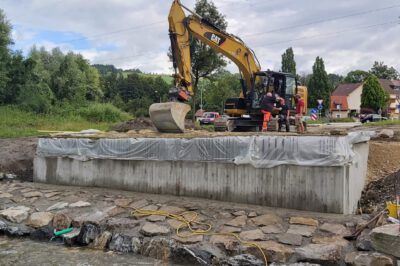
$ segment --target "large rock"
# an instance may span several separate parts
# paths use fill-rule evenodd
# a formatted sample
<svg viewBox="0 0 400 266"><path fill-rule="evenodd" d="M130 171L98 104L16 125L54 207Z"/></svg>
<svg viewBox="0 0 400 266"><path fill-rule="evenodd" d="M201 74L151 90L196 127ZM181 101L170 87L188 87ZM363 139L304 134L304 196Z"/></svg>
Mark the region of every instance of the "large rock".
<svg viewBox="0 0 400 266"><path fill-rule="evenodd" d="M30 208L25 206L17 206L15 207L11 207L7 209L0 211L0 216L1 216L10 221L16 223L20 223L28 218L29 214Z"/></svg>
<svg viewBox="0 0 400 266"><path fill-rule="evenodd" d="M228 258L227 260L223 262L223 265L234 266L264 266L265 264L263 261L252 255L248 254L241 254L236 256Z"/></svg>
<svg viewBox="0 0 400 266"><path fill-rule="evenodd" d="M46 209L48 211L56 210L60 210L65 208L68 207L69 204L66 202L58 202L51 206Z"/></svg>
<svg viewBox="0 0 400 266"><path fill-rule="evenodd" d="M283 233L284 230L282 225L281 224L278 224L274 225L270 225L264 226L260 228L265 234L276 234Z"/></svg>
<svg viewBox="0 0 400 266"><path fill-rule="evenodd" d="M75 227L79 227L84 223L89 223L97 225L100 225L101 222L109 216L105 213L100 211L95 211L97 212L86 213L80 216L74 218L72 224Z"/></svg>
<svg viewBox="0 0 400 266"><path fill-rule="evenodd" d="M140 231L143 235L147 236L166 235L170 232L170 229L167 227L161 225L153 224L155 223L146 222L142 227Z"/></svg>
<svg viewBox="0 0 400 266"><path fill-rule="evenodd" d="M56 213L53 218L53 228L60 230L68 228L71 226L72 220L70 217L65 214L61 213Z"/></svg>
<svg viewBox="0 0 400 266"><path fill-rule="evenodd" d="M265 226L270 225L281 224L283 223L282 218L272 213L268 213L270 214L265 214L251 219L254 223L255 224L259 226Z"/></svg>
<svg viewBox="0 0 400 266"><path fill-rule="evenodd" d="M178 246L172 250L173 254L172 255L172 260L180 265L212 265L213 259L215 257L217 257L213 253L203 249L191 246L192 247L184 246Z"/></svg>
<svg viewBox="0 0 400 266"><path fill-rule="evenodd" d="M326 232L327 232L338 235L349 235L350 233L348 229L344 226L340 224L325 223L319 227L319 230Z"/></svg>
<svg viewBox="0 0 400 266"><path fill-rule="evenodd" d="M110 250L125 253L132 252L132 239L131 237L119 234L114 234L110 242L109 247Z"/></svg>
<svg viewBox="0 0 400 266"><path fill-rule="evenodd" d="M47 198L52 198L53 197L61 194L61 192L48 192L50 193L46 193L43 195Z"/></svg>
<svg viewBox="0 0 400 266"><path fill-rule="evenodd" d="M75 245L79 234L80 234L80 228L72 228L74 229L70 232L62 235L63 241L65 245L70 246Z"/></svg>
<svg viewBox="0 0 400 266"><path fill-rule="evenodd" d="M108 231L105 231L95 239L93 243L93 248L98 249L105 249L107 248L110 241L112 237L112 233Z"/></svg>
<svg viewBox="0 0 400 266"><path fill-rule="evenodd" d="M74 203L73 203L68 206L71 208L78 208L87 207L91 206L91 203L83 201L79 201Z"/></svg>
<svg viewBox="0 0 400 266"><path fill-rule="evenodd" d="M180 237L175 235L175 236L172 237L175 241L184 244L193 244L198 243L203 241L203 235L195 235L184 237Z"/></svg>
<svg viewBox="0 0 400 266"><path fill-rule="evenodd" d="M99 230L96 225L90 224L84 224L81 229L77 239L77 242L82 245L88 245L94 241L98 236L100 234Z"/></svg>
<svg viewBox="0 0 400 266"><path fill-rule="evenodd" d="M243 240L247 241L262 240L266 240L265 237L265 235L262 230L258 229L253 229L255 230L244 231L239 234L239 237Z"/></svg>
<svg viewBox="0 0 400 266"><path fill-rule="evenodd" d="M301 247L295 249L296 255L303 261L308 261L315 262L323 264L329 264L327 263L333 264L337 263L341 257L341 246L334 244L308 244L308 245Z"/></svg>
<svg viewBox="0 0 400 266"><path fill-rule="evenodd" d="M394 131L390 129L382 129L377 135L377 137L384 138L393 138L394 134Z"/></svg>
<svg viewBox="0 0 400 266"><path fill-rule="evenodd" d="M167 213L174 214L180 214L186 211L185 209L175 206L162 206L160 209L160 211L169 212Z"/></svg>
<svg viewBox="0 0 400 266"><path fill-rule="evenodd" d="M347 248L350 244L351 243L343 238L344 237L338 236L327 237L323 236L316 236L312 238L311 242L315 244L335 244L344 248Z"/></svg>
<svg viewBox="0 0 400 266"><path fill-rule="evenodd" d="M374 228L370 234L373 248L378 251L395 256L396 257L400 258L400 232L398 224L388 224L380 227Z"/></svg>
<svg viewBox="0 0 400 266"><path fill-rule="evenodd" d="M0 198L12 198L13 196L14 195L6 192L2 193L0 193Z"/></svg>
<svg viewBox="0 0 400 266"><path fill-rule="evenodd" d="M51 228L47 227L42 227L32 231L30 234L30 239L40 241L49 241L54 235L54 234Z"/></svg>
<svg viewBox="0 0 400 266"><path fill-rule="evenodd" d="M177 230L175 229L182 228L186 227L186 224L174 219L168 219L167 222L170 226L171 228Z"/></svg>
<svg viewBox="0 0 400 266"><path fill-rule="evenodd" d="M52 221L54 216L54 214L50 212L34 212L36 213L32 213L29 219L27 224L32 227L37 228L49 225Z"/></svg>
<svg viewBox="0 0 400 266"><path fill-rule="evenodd" d="M287 233L292 234L296 234L301 235L307 237L311 237L315 231L316 229L316 227L315 226L299 225L293 224L295 225L290 225L289 229L288 229Z"/></svg>
<svg viewBox="0 0 400 266"><path fill-rule="evenodd" d="M237 211L232 214L235 216L246 216L247 215L245 211L243 210L239 210L241 211Z"/></svg>
<svg viewBox="0 0 400 266"><path fill-rule="evenodd" d="M0 233L4 233L8 226L5 222L0 220Z"/></svg>
<svg viewBox="0 0 400 266"><path fill-rule="evenodd" d="M246 225L247 217L248 216L239 216L225 223L225 225L237 227L242 227Z"/></svg>
<svg viewBox="0 0 400 266"><path fill-rule="evenodd" d="M218 232L223 233L239 233L241 232L241 228L232 226L223 226L219 228Z"/></svg>
<svg viewBox="0 0 400 266"><path fill-rule="evenodd" d="M351 253L347 253L345 257L345 261L347 265L362 266L394 266L395 264L392 257L379 253L375 252L371 253L365 252L349 252Z"/></svg>
<svg viewBox="0 0 400 266"><path fill-rule="evenodd" d="M141 250L141 255L148 257L151 257L160 260L164 261L168 261L171 257L172 251L175 247L176 246L174 241L170 239L160 238L151 238L150 240L144 241Z"/></svg>
<svg viewBox="0 0 400 266"><path fill-rule="evenodd" d="M114 200L114 204L119 207L128 207L128 206L132 201L131 199L121 198L120 199L116 199Z"/></svg>
<svg viewBox="0 0 400 266"><path fill-rule="evenodd" d="M287 246L281 244L274 241L255 241L252 243L256 243L263 251L266 255L268 259L268 262L273 262L286 263L294 252L293 249ZM259 249L253 246L246 246L245 249L246 252L251 254L262 260L264 260L263 256Z"/></svg>
<svg viewBox="0 0 400 266"><path fill-rule="evenodd" d="M166 218L165 216L161 215L151 215L147 217L146 216L146 220L150 221L151 222L161 222L165 220Z"/></svg>
<svg viewBox="0 0 400 266"><path fill-rule="evenodd" d="M139 209L144 207L150 204L149 203L146 199L141 199L143 200L136 201L130 204L129 207L135 209Z"/></svg>
<svg viewBox="0 0 400 266"><path fill-rule="evenodd" d="M21 237L30 235L32 231L32 228L21 224L22 225L14 226L8 226L4 231L5 234L12 237Z"/></svg>
<svg viewBox="0 0 400 266"><path fill-rule="evenodd" d="M302 242L302 236L297 234L292 234L286 233L278 236L278 241L281 243L290 245L301 246Z"/></svg>
<svg viewBox="0 0 400 266"><path fill-rule="evenodd" d="M31 191L33 192L28 192L23 194L23 197L28 198L38 197L42 197L44 195L41 192L37 191Z"/></svg>
<svg viewBox="0 0 400 266"><path fill-rule="evenodd" d="M318 220L312 219L313 218L297 217L291 217L289 221L290 224L296 224L305 225L314 226L318 226L319 224Z"/></svg>
<svg viewBox="0 0 400 266"><path fill-rule="evenodd" d="M107 229L112 231L116 229L131 229L137 226L140 222L136 220L129 218L110 218L112 219L108 219L106 223Z"/></svg>
<svg viewBox="0 0 400 266"><path fill-rule="evenodd" d="M362 231L362 233L357 237L356 244L356 248L361 251L373 251L373 249L370 234L371 230L367 229L366 229Z"/></svg>
<svg viewBox="0 0 400 266"><path fill-rule="evenodd" d="M238 251L239 243L239 242L236 238L232 236L218 235L212 235L210 239L210 243L228 251Z"/></svg>

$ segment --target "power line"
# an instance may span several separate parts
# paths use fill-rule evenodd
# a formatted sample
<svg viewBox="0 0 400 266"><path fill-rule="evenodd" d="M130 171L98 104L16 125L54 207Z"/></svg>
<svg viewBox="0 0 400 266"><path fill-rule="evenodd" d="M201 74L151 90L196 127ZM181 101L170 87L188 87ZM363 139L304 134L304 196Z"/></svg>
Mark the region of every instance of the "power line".
<svg viewBox="0 0 400 266"><path fill-rule="evenodd" d="M92 40L97 39L101 37L111 35L120 33L124 32L133 31L144 28L149 27L160 24L165 23L165 22L163 19L162 21L158 21L151 23L145 24L138 26L127 28L109 32L98 34L87 37L78 38L65 41L58 42L55 44L59 44L75 42L85 40Z"/></svg>
<svg viewBox="0 0 400 266"><path fill-rule="evenodd" d="M325 34L321 34L310 36L302 37L294 39L287 40L269 43L263 44L263 46L272 46L278 44L284 43L301 40L306 39L310 39L322 37L327 37L344 33L361 29L365 29L374 27L392 24L397 24L398 22L398 20L394 20L392 21L386 22L377 24L369 25L362 26L349 29L341 31L334 32Z"/></svg>
<svg viewBox="0 0 400 266"><path fill-rule="evenodd" d="M392 20L394 21L390 21L382 23L369 25L365 25L341 31L333 32L325 34L320 34L306 37L302 37L294 39L286 40L270 43L263 44L264 48L266 46L273 46L273 45L285 43L290 42L307 39L311 39L323 37L327 37L331 36L338 35L345 33L362 29L372 28L374 27L398 23L398 20ZM142 52L144 53L140 53L122 57L110 58L98 61L96 63L115 61L120 61L129 58L139 57L140 56L147 55L154 52ZM143 63L143 65L146 64L146 65L152 63L150 62L146 63ZM159 60L155 58L154 58L153 60Z"/></svg>
<svg viewBox="0 0 400 266"><path fill-rule="evenodd" d="M398 5L394 5L376 9L369 10L361 12L354 13L342 16L335 17L331 18L318 20L297 25L293 25L285 27L274 29L267 31L252 34L242 35L242 37L258 36L261 35L274 32L292 29L307 26L326 22L352 17L368 14L382 11L398 7L400 7L400 4L396 4Z"/></svg>

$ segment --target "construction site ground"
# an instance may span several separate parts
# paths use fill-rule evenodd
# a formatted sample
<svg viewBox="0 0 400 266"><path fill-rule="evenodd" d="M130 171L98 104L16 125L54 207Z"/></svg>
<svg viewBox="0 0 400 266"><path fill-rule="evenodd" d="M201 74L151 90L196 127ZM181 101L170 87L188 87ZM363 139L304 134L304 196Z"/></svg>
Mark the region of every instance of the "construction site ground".
<svg viewBox="0 0 400 266"><path fill-rule="evenodd" d="M0 183L0 212L11 207L27 207L28 216L18 224L0 217L0 230L10 235L16 234L29 235L34 239L47 239L53 232L42 232L38 229L42 223L51 222L51 226L67 227L71 224L76 227L88 224L94 227L83 226L81 232L71 238L71 244L86 245L95 248L106 248L118 252L132 252L165 261L179 258L178 263L198 263L202 260L207 263L231 265L240 265L241 261L263 264L263 256L257 247L245 245L233 237L225 235L197 235L186 238L176 236L176 228L181 223L159 215L143 216L131 215L136 208L142 208L153 211L166 210L171 213L194 211L199 214L199 221L213 225L211 232L234 233L244 240L256 243L268 257L269 262L273 261L277 263L304 261L320 263L324 265L335 264L338 260L343 264L359 253L358 248L362 239L351 241L344 240L343 236L351 233L358 227L366 223L374 214L383 209L385 201L394 199L395 185L399 178L400 163L400 126L390 126L384 128L394 130L393 138L375 138L370 141L367 183L360 202L359 215L343 215L315 213L223 202L194 198L147 194L99 188L60 186L32 183L32 168L37 138L0 139L0 172L17 174L13 179L4 178ZM315 126L308 128L308 135L346 134L346 132L357 130L367 130L382 131L382 127ZM155 132L150 128L143 127L123 133L114 132L101 133L101 137L178 137L174 134L162 134ZM256 133L236 133L197 131L189 129L185 137L210 137L231 135L250 135ZM268 132L255 134L287 135L287 133ZM41 218L32 219L32 213L40 213ZM255 257L244 257L239 254L252 253ZM204 225L197 225L194 229L203 228ZM186 214L190 220L192 214ZM6 227L2 227L1 223L5 223Z"/></svg>

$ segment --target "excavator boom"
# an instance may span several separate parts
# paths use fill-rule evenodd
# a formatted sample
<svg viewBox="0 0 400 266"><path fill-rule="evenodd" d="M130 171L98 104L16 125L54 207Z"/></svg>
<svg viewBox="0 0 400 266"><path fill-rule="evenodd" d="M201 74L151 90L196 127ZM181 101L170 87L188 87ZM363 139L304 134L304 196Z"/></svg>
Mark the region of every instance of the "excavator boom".
<svg viewBox="0 0 400 266"><path fill-rule="evenodd" d="M235 117L237 128L256 128L260 121L261 114L260 105L260 100L267 90L272 91L284 98L289 102L298 90L294 75L292 78L290 73L284 73L269 71L261 71L260 65L254 53L239 37L225 32L206 19L187 8L178 0L173 0L168 18L173 66L175 71L175 87L170 90L170 102L151 105L149 112L153 123L160 132L183 132L185 115L190 111L190 106L184 103L188 101L193 94L192 75L192 64L190 50L190 35L226 57L237 65L242 78L242 90L239 98L227 99L225 103L225 113ZM251 119L240 119L243 114L247 114ZM185 10L191 14L185 15ZM306 92L307 88L300 90Z"/></svg>
<svg viewBox="0 0 400 266"><path fill-rule="evenodd" d="M244 82L242 92L240 97L244 98L249 90L253 87L255 82L254 73L260 71L260 66L252 50L246 46L244 42L234 35L228 34L194 12L182 5L179 0L174 0L171 6L168 18L169 24L169 33L171 44L172 59L175 72L175 87L170 92L170 97L172 102L167 103L153 104L149 110L150 117L157 129L161 132L183 132L184 119L186 115L190 110L190 106L180 103L176 101L184 102L188 101L193 94L190 47L190 34L194 37L232 60L238 67L243 77ZM186 16L184 9L188 11L190 15Z"/></svg>

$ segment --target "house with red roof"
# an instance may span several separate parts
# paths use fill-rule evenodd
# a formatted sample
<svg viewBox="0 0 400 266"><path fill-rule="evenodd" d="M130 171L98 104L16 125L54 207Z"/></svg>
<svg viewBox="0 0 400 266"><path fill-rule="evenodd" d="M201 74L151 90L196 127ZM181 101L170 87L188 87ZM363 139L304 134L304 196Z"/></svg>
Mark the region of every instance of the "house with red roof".
<svg viewBox="0 0 400 266"><path fill-rule="evenodd" d="M361 96L363 88L363 83L347 83L345 84L339 84L334 91L331 96L330 107L330 111L333 118L342 118L352 116L355 114L360 113L361 100ZM384 112L388 117L395 118L400 118L400 112L399 108L400 102L400 80L393 80L379 79L380 84L389 95L388 105L388 109Z"/></svg>
<svg viewBox="0 0 400 266"><path fill-rule="evenodd" d="M393 80L379 79L379 81L382 86L389 96L387 114L388 117L395 118L400 118L400 113L399 109L400 101L400 80Z"/></svg>
<svg viewBox="0 0 400 266"><path fill-rule="evenodd" d="M331 96L330 103L330 111L333 118L345 118L350 116L354 116L356 114L360 112L361 100L361 96L363 87L363 83L348 83L344 84L339 84L334 91Z"/></svg>

